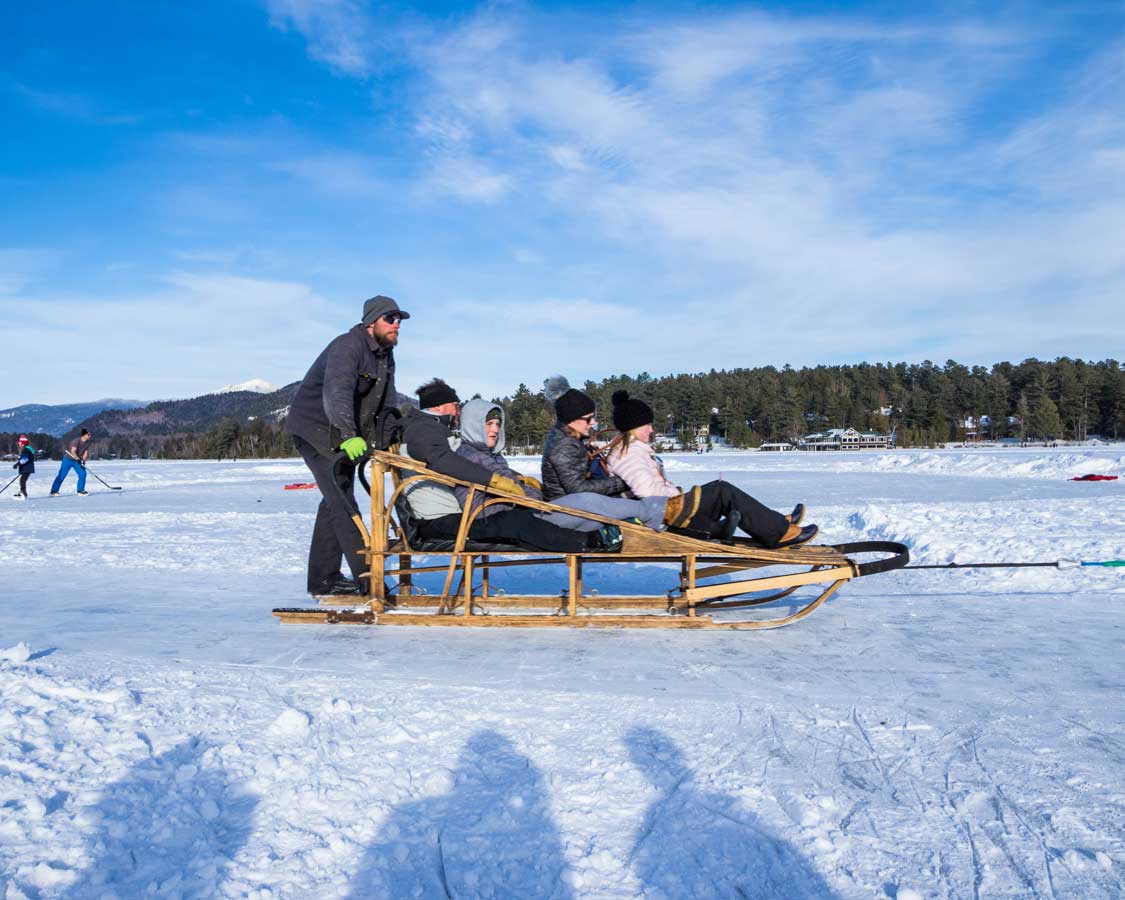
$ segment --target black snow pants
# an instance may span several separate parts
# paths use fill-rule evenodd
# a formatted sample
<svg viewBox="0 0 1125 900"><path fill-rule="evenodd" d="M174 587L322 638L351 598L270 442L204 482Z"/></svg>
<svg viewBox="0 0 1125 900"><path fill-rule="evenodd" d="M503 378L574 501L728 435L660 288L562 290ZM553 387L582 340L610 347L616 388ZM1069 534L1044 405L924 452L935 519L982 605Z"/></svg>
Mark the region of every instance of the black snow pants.
<svg viewBox="0 0 1125 900"><path fill-rule="evenodd" d="M29 478L32 473L28 473L20 474L19 479L19 493L27 497L27 483Z"/></svg>
<svg viewBox="0 0 1125 900"><path fill-rule="evenodd" d="M590 548L590 541L598 532L581 532L556 525L534 516L534 511L524 508L516 508L477 518L470 527L469 538L476 541L511 543L526 546L531 549L558 552L582 552ZM455 539L459 529L461 516L453 514L437 518L419 521L418 526L423 538L449 540Z"/></svg>
<svg viewBox="0 0 1125 900"><path fill-rule="evenodd" d="M318 509L310 545L307 575L307 591L312 594L328 593L339 575L341 556L345 557L353 577L364 593L368 591L368 567L362 555L365 548L363 536L355 520L362 519L354 494L356 466L340 454L326 456L300 437L294 436L295 445L315 479L322 496Z"/></svg>
<svg viewBox="0 0 1125 900"><path fill-rule="evenodd" d="M704 531L712 535L720 534L720 520L734 510L740 512L739 528L767 547L773 547L781 540L790 524L786 516L767 507L750 495L726 481L713 481L701 486L700 508L687 527L693 530Z"/></svg>

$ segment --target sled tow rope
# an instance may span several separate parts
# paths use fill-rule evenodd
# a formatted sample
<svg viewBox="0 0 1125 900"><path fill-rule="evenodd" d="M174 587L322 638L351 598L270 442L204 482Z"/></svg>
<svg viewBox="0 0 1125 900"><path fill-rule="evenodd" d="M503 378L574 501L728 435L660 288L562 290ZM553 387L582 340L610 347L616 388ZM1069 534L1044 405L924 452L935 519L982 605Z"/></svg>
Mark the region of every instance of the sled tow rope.
<svg viewBox="0 0 1125 900"><path fill-rule="evenodd" d="M1082 561L1066 559L1060 559L1052 562L1024 562L1014 563L1010 562L988 563L958 563L954 562L934 565L908 565L901 568L908 569L964 569L987 568L1013 568L1046 567L1061 569L1069 569L1094 566L1109 567L1125 567L1125 560L1120 559L1101 561Z"/></svg>

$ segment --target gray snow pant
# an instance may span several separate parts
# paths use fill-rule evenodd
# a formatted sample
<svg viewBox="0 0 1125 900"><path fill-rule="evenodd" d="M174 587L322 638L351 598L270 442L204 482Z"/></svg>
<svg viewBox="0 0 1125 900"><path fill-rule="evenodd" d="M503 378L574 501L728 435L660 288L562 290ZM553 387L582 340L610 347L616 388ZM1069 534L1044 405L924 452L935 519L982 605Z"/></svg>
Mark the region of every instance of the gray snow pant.
<svg viewBox="0 0 1125 900"><path fill-rule="evenodd" d="M561 496L550 503L621 520L638 518L648 527L658 530L662 528L667 501L666 497L650 497L637 500L608 496L591 492L581 492ZM562 513L538 513L540 517L557 525L582 531L593 531L601 527L598 522Z"/></svg>

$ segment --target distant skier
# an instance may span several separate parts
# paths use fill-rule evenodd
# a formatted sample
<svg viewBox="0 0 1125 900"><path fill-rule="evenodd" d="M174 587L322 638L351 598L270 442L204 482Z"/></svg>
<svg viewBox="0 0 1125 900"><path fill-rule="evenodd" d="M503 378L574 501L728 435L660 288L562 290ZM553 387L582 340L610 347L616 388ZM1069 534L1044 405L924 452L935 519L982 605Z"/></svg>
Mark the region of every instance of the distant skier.
<svg viewBox="0 0 1125 900"><path fill-rule="evenodd" d="M371 433L375 418L384 407L395 407L397 398L394 383L394 348L397 343L401 321L410 317L393 299L380 295L364 302L361 322L333 340L317 358L299 385L284 426L313 475L322 494L310 545L307 575L307 592L315 595L368 593L368 567L363 555L366 548L360 528L362 518L354 496L355 469L368 455L367 435ZM346 558L353 580L349 581L339 571L341 556Z"/></svg>
<svg viewBox="0 0 1125 900"><path fill-rule="evenodd" d="M13 496L17 499L28 500L27 483L30 476L35 470L34 462L36 451L30 444L27 435L21 435L18 440L20 455L18 460L12 467L18 469L19 479L19 491Z"/></svg>
<svg viewBox="0 0 1125 900"><path fill-rule="evenodd" d="M71 470L77 470L77 494L82 495L89 493L85 490L86 476L86 462L89 453L91 436L87 429L82 428L79 436L71 440L63 456L59 471L54 480L50 493L51 497L58 496L59 489Z"/></svg>

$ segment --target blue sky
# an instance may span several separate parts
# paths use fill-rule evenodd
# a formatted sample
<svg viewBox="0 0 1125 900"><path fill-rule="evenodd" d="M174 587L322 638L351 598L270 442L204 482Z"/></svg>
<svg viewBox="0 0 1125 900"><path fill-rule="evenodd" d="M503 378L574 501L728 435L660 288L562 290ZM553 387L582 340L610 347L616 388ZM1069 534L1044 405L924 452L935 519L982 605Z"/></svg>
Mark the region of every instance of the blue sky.
<svg viewBox="0 0 1125 900"><path fill-rule="evenodd" d="M6 10L0 36L0 323L7 345L0 359L0 407L122 396L143 399L189 396L256 376L281 384L298 379L329 339L357 321L364 297L390 293L410 312L397 354L401 390L442 374L464 393L502 394L561 370L575 382L619 372L656 374L761 365L928 359L980 363L1034 356L1122 357L1121 312L1125 304L1125 11L1121 4L893 4L377 5L354 0L229 0L225 2L20 5Z"/></svg>

